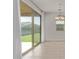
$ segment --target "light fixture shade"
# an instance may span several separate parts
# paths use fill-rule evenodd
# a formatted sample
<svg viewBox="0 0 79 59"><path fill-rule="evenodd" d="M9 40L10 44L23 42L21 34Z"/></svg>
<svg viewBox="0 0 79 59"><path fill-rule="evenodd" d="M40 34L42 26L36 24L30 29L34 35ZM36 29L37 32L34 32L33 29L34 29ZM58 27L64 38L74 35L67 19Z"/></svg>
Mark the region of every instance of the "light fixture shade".
<svg viewBox="0 0 79 59"><path fill-rule="evenodd" d="M66 18L63 16L56 16L55 19L58 20L64 20Z"/></svg>
<svg viewBox="0 0 79 59"><path fill-rule="evenodd" d="M62 7L61 9L62 4L60 3L59 2L58 14L59 15L54 18L57 20L64 20L65 18L63 14L62 13Z"/></svg>
<svg viewBox="0 0 79 59"><path fill-rule="evenodd" d="M64 20L66 18L63 16L61 16L61 19Z"/></svg>
<svg viewBox="0 0 79 59"><path fill-rule="evenodd" d="M64 21L62 21L58 20L57 22L56 20L56 24L64 24Z"/></svg>
<svg viewBox="0 0 79 59"><path fill-rule="evenodd" d="M54 18L57 20L60 18L57 16Z"/></svg>

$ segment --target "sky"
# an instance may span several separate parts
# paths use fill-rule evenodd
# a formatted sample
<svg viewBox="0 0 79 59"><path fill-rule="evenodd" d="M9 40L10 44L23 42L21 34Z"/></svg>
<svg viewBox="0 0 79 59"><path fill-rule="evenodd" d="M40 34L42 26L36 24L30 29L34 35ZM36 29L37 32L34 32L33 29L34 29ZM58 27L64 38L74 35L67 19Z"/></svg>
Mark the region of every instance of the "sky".
<svg viewBox="0 0 79 59"><path fill-rule="evenodd" d="M21 23L24 22L32 22L32 17L30 16L22 16L21 18L20 16ZM34 19L34 23L40 25L40 17L39 16L35 16Z"/></svg>

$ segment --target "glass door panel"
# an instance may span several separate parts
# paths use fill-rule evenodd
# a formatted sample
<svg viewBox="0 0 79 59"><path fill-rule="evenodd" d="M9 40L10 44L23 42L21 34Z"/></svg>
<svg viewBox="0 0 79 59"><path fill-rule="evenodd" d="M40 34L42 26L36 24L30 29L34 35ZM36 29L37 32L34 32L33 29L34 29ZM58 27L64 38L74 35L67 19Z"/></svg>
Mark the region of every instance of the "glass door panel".
<svg viewBox="0 0 79 59"><path fill-rule="evenodd" d="M40 44L40 38L41 40L40 35L40 16L34 16L34 45L38 44L39 42Z"/></svg>
<svg viewBox="0 0 79 59"><path fill-rule="evenodd" d="M38 44L39 42L40 44L41 36L41 34L40 36L41 32L41 25L40 24L41 20L40 22L41 19L39 14L34 11L33 15L34 13L34 46Z"/></svg>
<svg viewBox="0 0 79 59"><path fill-rule="evenodd" d="M32 39L32 17L33 19L32 13L32 9L26 4L21 0L20 1L20 24L21 34L20 39L21 37L21 44L22 50L22 54L27 53L25 52L29 51L30 48L31 50L33 42L32 41L33 37Z"/></svg>
<svg viewBox="0 0 79 59"><path fill-rule="evenodd" d="M32 17L30 16L21 16L21 39L22 49L22 53L23 53L30 49L31 47L32 49Z"/></svg>

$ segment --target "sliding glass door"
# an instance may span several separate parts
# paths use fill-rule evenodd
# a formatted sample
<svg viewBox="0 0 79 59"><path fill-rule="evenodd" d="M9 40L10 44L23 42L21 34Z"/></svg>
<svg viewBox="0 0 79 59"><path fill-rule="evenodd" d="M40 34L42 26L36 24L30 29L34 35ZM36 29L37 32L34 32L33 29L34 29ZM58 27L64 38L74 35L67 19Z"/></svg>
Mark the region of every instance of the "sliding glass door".
<svg viewBox="0 0 79 59"><path fill-rule="evenodd" d="M22 44L21 42L22 46L22 53L23 53L30 49L31 47L32 49L32 17L30 16L21 16L21 40Z"/></svg>
<svg viewBox="0 0 79 59"><path fill-rule="evenodd" d="M20 17L20 24L21 34L20 39L21 37L21 42L22 50L22 54L24 54L33 48L41 42L41 24L40 26L41 22L41 17L38 13L33 10L27 5L23 2L21 0L20 5L20 14L21 12Z"/></svg>

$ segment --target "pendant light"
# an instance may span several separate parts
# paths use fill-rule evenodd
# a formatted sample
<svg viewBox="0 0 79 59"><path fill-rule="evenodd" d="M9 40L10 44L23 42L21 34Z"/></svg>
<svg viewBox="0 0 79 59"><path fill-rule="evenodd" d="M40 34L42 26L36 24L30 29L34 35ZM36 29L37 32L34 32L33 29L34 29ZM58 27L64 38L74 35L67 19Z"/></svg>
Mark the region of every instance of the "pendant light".
<svg viewBox="0 0 79 59"><path fill-rule="evenodd" d="M62 16L62 7L61 9L62 4L60 3L59 2L58 14L59 15L54 18L58 21L63 21L65 18L63 14Z"/></svg>

